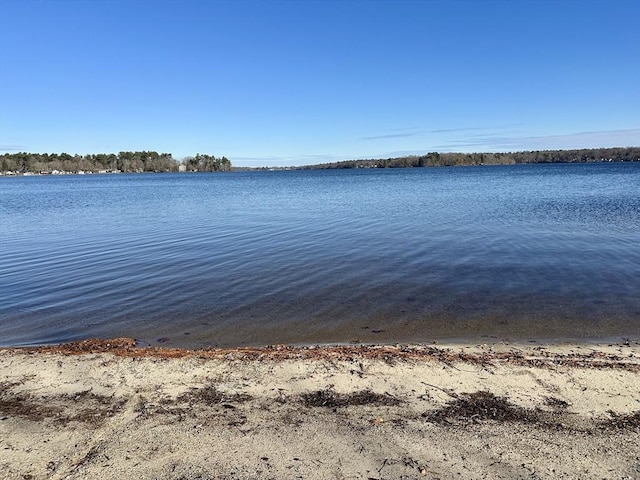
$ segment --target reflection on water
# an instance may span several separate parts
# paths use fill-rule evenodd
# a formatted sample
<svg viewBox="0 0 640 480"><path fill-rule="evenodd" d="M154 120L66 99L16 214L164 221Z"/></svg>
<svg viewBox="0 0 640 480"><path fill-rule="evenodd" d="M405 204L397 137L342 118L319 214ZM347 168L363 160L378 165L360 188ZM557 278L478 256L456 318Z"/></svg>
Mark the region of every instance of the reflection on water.
<svg viewBox="0 0 640 480"><path fill-rule="evenodd" d="M640 327L640 164L596 164L373 170L0 178L0 345L47 343L96 336L133 336L144 342L188 346L287 343L429 341L433 339L488 336L502 339L638 337Z"/></svg>

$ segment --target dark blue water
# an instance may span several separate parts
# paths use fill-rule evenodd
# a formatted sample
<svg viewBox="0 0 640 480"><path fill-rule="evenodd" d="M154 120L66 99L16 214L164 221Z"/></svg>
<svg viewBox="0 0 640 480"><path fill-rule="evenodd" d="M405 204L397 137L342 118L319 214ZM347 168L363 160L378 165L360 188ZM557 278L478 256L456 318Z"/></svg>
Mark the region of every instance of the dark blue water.
<svg viewBox="0 0 640 480"><path fill-rule="evenodd" d="M0 346L51 343L90 337L131 336L143 343L196 347L290 343L431 341L435 339L608 339L640 336L640 164L538 165L380 170L250 172L223 174L166 174L0 177Z"/></svg>

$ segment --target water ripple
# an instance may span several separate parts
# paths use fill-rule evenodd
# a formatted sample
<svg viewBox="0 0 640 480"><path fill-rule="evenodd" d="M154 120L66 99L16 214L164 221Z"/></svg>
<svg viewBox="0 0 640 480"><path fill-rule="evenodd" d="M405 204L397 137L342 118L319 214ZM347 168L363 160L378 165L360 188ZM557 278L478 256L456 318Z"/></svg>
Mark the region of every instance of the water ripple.
<svg viewBox="0 0 640 480"><path fill-rule="evenodd" d="M0 179L0 345L56 342L89 336L132 336L151 343L159 337L170 337L169 344L190 346L257 344L286 342L411 341L490 335L502 338L575 338L637 335L640 327L640 165L612 165L536 166L378 171L240 173L227 175L132 175L89 177L32 177Z"/></svg>

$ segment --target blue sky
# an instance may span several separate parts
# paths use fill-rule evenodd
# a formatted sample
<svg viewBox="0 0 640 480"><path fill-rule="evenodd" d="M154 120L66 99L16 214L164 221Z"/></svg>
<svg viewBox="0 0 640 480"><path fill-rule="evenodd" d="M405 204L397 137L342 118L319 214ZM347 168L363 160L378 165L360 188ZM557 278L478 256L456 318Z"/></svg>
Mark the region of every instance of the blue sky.
<svg viewBox="0 0 640 480"><path fill-rule="evenodd" d="M440 151L505 151L640 145L640 0L558 0L270 1L0 0L0 153L16 151L86 153L150 150L172 153L176 158L202 153L229 157L235 166L296 165L360 158L384 157Z"/></svg>

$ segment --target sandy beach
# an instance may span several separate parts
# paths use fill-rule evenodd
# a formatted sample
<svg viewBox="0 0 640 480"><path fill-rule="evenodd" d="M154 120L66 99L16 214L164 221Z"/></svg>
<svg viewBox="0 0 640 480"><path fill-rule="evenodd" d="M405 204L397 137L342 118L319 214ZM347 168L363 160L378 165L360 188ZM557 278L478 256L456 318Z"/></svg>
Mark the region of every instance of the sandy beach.
<svg viewBox="0 0 640 480"><path fill-rule="evenodd" d="M133 339L88 340L60 346L0 350L0 479L384 479L533 478L640 479L640 344L631 341L614 344L516 344L274 347L225 350L186 350L136 347Z"/></svg>

